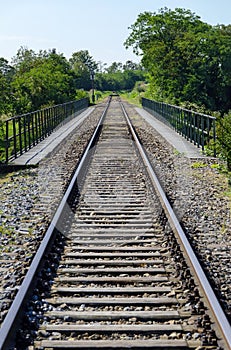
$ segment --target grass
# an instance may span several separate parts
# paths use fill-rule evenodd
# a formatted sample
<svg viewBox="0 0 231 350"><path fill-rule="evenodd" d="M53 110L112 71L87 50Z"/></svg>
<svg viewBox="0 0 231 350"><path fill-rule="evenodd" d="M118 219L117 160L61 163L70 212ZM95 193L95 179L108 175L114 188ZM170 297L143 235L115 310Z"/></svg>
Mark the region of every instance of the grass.
<svg viewBox="0 0 231 350"><path fill-rule="evenodd" d="M211 181L217 181L219 182L221 191L219 196L225 197L227 198L229 202L230 208L231 210L231 172L229 171L224 163L220 163L206 164L208 163L198 161L191 164L191 168L197 170L202 169L207 167L208 169L213 170L217 170L217 175L211 172L210 173L206 173L207 175L203 172L197 171L194 172L193 176L202 181L206 177L204 176L212 176Z"/></svg>
<svg viewBox="0 0 231 350"><path fill-rule="evenodd" d="M133 92L121 92L120 95L123 99L139 107L142 107L141 100L142 94L137 92L131 91Z"/></svg>
<svg viewBox="0 0 231 350"><path fill-rule="evenodd" d="M0 174L0 185L2 185L7 182L9 182L8 179L9 181L10 174Z"/></svg>
<svg viewBox="0 0 231 350"><path fill-rule="evenodd" d="M14 229L13 227L9 227L4 224L1 224L0 227L0 233L1 237L2 235L6 236L4 235L10 236L14 233Z"/></svg>
<svg viewBox="0 0 231 350"><path fill-rule="evenodd" d="M5 121L1 116L0 125L0 163L3 162L5 162L6 158L5 142L6 136L6 125ZM13 135L13 123L14 122L10 121L8 123L8 138L11 138ZM14 147L11 141L9 147L9 154L13 153ZM16 122L15 126L16 134L18 134L19 128Z"/></svg>
<svg viewBox="0 0 231 350"><path fill-rule="evenodd" d="M212 164L211 164L210 168L211 166L211 169L213 169L221 170L221 165L216 163Z"/></svg>
<svg viewBox="0 0 231 350"><path fill-rule="evenodd" d="M195 162L191 164L191 168L195 169L207 167L209 165L207 163L199 162Z"/></svg>
<svg viewBox="0 0 231 350"><path fill-rule="evenodd" d="M95 90L95 100L96 98L95 102L96 104L100 103L105 101L104 100L113 92L109 91L99 91ZM89 97L91 100L91 96L89 93Z"/></svg>
<svg viewBox="0 0 231 350"><path fill-rule="evenodd" d="M177 156L183 156L186 154L184 152L180 152L180 151L174 148L173 150L173 154Z"/></svg>

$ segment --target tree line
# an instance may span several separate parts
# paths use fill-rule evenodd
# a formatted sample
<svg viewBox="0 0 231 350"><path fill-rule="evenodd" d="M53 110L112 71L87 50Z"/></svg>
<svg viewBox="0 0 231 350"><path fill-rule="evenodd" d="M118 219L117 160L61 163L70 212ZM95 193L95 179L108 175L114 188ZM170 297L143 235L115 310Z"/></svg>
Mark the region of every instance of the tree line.
<svg viewBox="0 0 231 350"><path fill-rule="evenodd" d="M118 62L114 62L108 67L100 62L96 62L86 49L73 53L70 59L66 59L64 55L56 52L56 49L36 52L25 47L21 47L10 64L5 58L0 58L0 115L8 116L25 113L45 107L66 102L86 96L88 91L92 88L92 73L94 76L94 88L103 91L125 90L132 89L137 80L143 80L144 72L139 64L129 61L124 64Z"/></svg>
<svg viewBox="0 0 231 350"><path fill-rule="evenodd" d="M231 109L231 25L219 25L213 26L203 22L200 18L189 10L178 8L174 10L163 8L157 13L146 12L139 15L136 21L130 28L131 32L125 43L126 48L132 47L134 52L140 55L142 58L141 62L148 72L150 85L150 93L155 99L173 102L178 105L185 101L193 103L206 109L212 111L218 111L223 114L227 112Z"/></svg>
<svg viewBox="0 0 231 350"><path fill-rule="evenodd" d="M140 14L134 24L130 26L130 34L124 43L125 47L132 47L134 52L142 57L141 62L148 74L149 88L146 96L152 99L184 107L208 114L212 114L217 117L217 151L228 160L228 166L231 171L231 25L219 25L213 26L202 21L199 16L187 9L178 8L171 10L165 7L156 12L145 12Z"/></svg>

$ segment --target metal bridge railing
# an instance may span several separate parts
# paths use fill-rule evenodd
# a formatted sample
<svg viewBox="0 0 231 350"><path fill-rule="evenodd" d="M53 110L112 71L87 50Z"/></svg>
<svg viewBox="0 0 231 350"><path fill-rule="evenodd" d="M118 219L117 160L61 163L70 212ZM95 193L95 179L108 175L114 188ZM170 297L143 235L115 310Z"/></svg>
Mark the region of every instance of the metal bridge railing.
<svg viewBox="0 0 231 350"><path fill-rule="evenodd" d="M179 107L164 103L142 98L142 104L143 108L172 127L180 134L192 142L199 147L201 147L203 152L205 150L205 146L212 142L213 152L214 157L216 157L216 150L215 146L216 136L216 118L211 116L195 112Z"/></svg>
<svg viewBox="0 0 231 350"><path fill-rule="evenodd" d="M52 133L52 132L57 126L70 120L80 113L80 112L88 107L89 103L89 98L84 98L79 100L69 102L29 113L17 116L7 119L4 123L3 128L5 132L5 138L4 142L5 148L5 156L3 160L6 164L10 160L16 158L33 147Z"/></svg>

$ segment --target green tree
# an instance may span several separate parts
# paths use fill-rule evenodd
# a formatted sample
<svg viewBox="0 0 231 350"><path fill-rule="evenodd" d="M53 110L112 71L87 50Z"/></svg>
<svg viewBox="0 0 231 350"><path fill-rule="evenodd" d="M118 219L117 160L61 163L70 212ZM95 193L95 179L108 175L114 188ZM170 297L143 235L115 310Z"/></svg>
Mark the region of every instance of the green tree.
<svg viewBox="0 0 231 350"><path fill-rule="evenodd" d="M133 46L134 52L143 54L142 63L148 70L151 82L151 86L155 89L159 89L161 98L173 98L177 99L181 96L183 87L187 81L188 74L189 76L192 56L186 54L180 44L189 38L190 33L204 32L209 28L198 19L200 18L188 10L178 9L174 11L165 8L160 10L158 14L147 12L139 15L135 24L131 26L132 32L125 43L126 47Z"/></svg>
<svg viewBox="0 0 231 350"><path fill-rule="evenodd" d="M19 59L15 65L16 73L12 83L15 100L15 108L18 113L24 113L32 110L39 109L43 106L47 105L63 103L74 98L75 96L74 75L70 65L62 54L57 54L55 50L48 52L41 52L37 55L30 50L25 52L25 62L21 54Z"/></svg>
<svg viewBox="0 0 231 350"><path fill-rule="evenodd" d="M22 74L29 71L29 70L35 66L38 60L38 57L34 51L25 47L21 46L14 57L12 59L12 64L17 73Z"/></svg>
<svg viewBox="0 0 231 350"><path fill-rule="evenodd" d="M125 47L132 47L135 53L142 56L142 63L148 72L150 92L150 97L159 100L176 104L192 104L208 111L217 111L220 115L217 122L217 128L218 152L224 156L227 160L228 168L231 169L231 131L230 127L231 123L230 117L231 101L231 25L226 26L222 25L212 26L201 21L201 19L189 10L181 9L170 10L165 8L156 13L146 12L139 15L135 23L130 27L131 33L125 42Z"/></svg>
<svg viewBox="0 0 231 350"><path fill-rule="evenodd" d="M227 161L227 166L229 171L231 171L231 113L229 113L217 119L217 142L218 140L217 146L217 150Z"/></svg>
<svg viewBox="0 0 231 350"><path fill-rule="evenodd" d="M107 68L106 68L104 72L97 72L96 77L95 84L96 82L96 88L103 91L109 91L130 90L134 88L136 81L144 80L145 72L140 64L135 63L131 61L127 61L124 65L119 62L114 62Z"/></svg>
<svg viewBox="0 0 231 350"><path fill-rule="evenodd" d="M214 40L218 47L217 52L217 64L219 67L220 78L219 80L220 84L218 86L216 93L218 97L218 102L220 105L219 111L220 109L222 117L226 113L231 109L231 25L226 26L224 25L220 25L215 27L216 33L216 37Z"/></svg>
<svg viewBox="0 0 231 350"><path fill-rule="evenodd" d="M133 71L137 70L138 71L142 70L142 67L140 63L136 63L130 60L128 60L128 62L127 60L123 66L123 71Z"/></svg>
<svg viewBox="0 0 231 350"><path fill-rule="evenodd" d="M182 101L188 101L203 105L208 109L213 110L219 110L223 113L229 109L230 93L230 64L231 59L230 30L230 26L226 27L214 27L201 21L200 17L188 10L178 8L171 10L165 8L156 13L146 12L139 15L137 20L130 28L132 31L125 43L126 48L132 46L135 53L142 55L142 63L147 70L149 75L151 94L160 100L164 100L167 102L178 103Z"/></svg>
<svg viewBox="0 0 231 350"><path fill-rule="evenodd" d="M91 76L91 72L93 72L97 71L98 67L97 63L94 61L93 57L89 54L88 50L82 50L72 54L72 56L69 61L72 69L75 75L75 85L76 89L79 89L90 90L92 86Z"/></svg>
<svg viewBox="0 0 231 350"><path fill-rule="evenodd" d="M9 65L7 60L3 58L0 58L0 116L3 114L7 114L13 111L12 103L11 84L11 83L14 73L14 68Z"/></svg>
<svg viewBox="0 0 231 350"><path fill-rule="evenodd" d="M120 62L113 62L110 66L105 69L106 72L110 74L110 73L114 73L121 72L123 67L122 63Z"/></svg>

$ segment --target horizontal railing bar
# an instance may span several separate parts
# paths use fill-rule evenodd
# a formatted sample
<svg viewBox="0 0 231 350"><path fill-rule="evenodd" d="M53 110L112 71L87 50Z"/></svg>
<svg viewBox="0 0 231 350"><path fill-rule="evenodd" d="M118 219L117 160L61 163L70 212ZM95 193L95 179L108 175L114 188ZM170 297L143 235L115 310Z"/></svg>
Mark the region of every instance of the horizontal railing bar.
<svg viewBox="0 0 231 350"><path fill-rule="evenodd" d="M23 153L26 152L48 136L61 124L71 119L79 112L89 106L89 98L84 98L82 99L68 102L56 105L39 110L34 111L20 115L15 116L5 120L5 160L4 158L5 163L12 159L16 158Z"/></svg>
<svg viewBox="0 0 231 350"><path fill-rule="evenodd" d="M155 112L156 113L165 121L179 133L199 147L204 151L206 145L208 145L212 140L213 144L213 154L216 158L216 148L215 144L216 140L216 118L212 116L186 109L182 107L172 105L144 98L142 98L142 107L155 116Z"/></svg>

